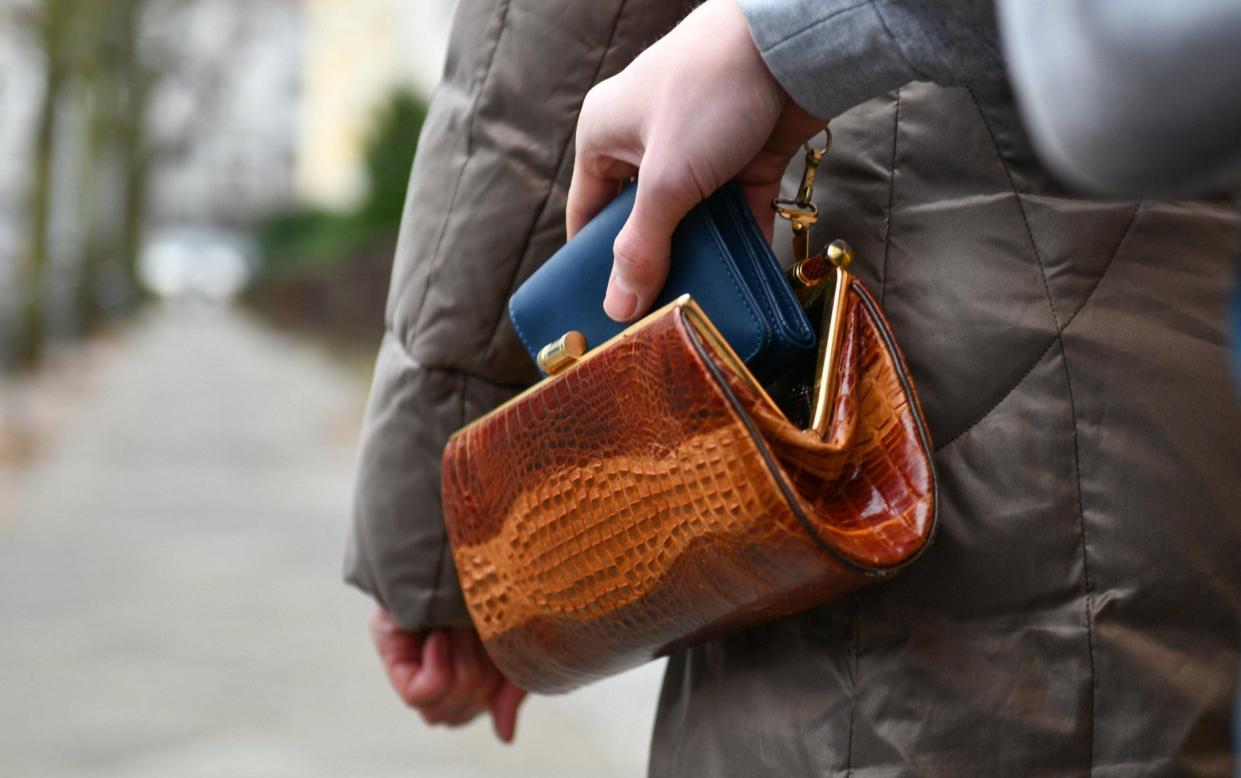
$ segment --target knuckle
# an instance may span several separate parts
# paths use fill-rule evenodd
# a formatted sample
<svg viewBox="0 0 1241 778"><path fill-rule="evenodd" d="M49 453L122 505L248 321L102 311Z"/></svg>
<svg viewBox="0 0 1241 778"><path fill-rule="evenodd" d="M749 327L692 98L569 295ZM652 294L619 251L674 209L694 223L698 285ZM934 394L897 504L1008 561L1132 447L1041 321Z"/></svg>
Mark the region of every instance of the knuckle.
<svg viewBox="0 0 1241 778"><path fill-rule="evenodd" d="M583 99L579 114L585 117L592 117L607 104L607 94L614 84L616 76L611 76L594 84L587 92Z"/></svg>
<svg viewBox="0 0 1241 778"><path fill-rule="evenodd" d="M399 695L406 707L419 713L424 714L429 709L425 701L413 694L407 693L403 693Z"/></svg>
<svg viewBox="0 0 1241 778"><path fill-rule="evenodd" d="M685 181L670 168L648 159L644 161L640 178L641 195L655 203L663 203L682 199Z"/></svg>
<svg viewBox="0 0 1241 778"><path fill-rule="evenodd" d="M626 278L635 279L644 279L653 274L657 267L656 259L651 256L634 236L630 230L624 230L617 238L614 243L614 255L617 272Z"/></svg>
<svg viewBox="0 0 1241 778"><path fill-rule="evenodd" d="M417 684L405 694L411 705L423 707L435 704L446 696L448 689L447 683L445 679L440 678Z"/></svg>
<svg viewBox="0 0 1241 778"><path fill-rule="evenodd" d="M674 164L656 164L643 168L643 179L641 183L644 188L643 194L652 202L656 203L664 210L672 209L687 210L694 204L708 196L713 189L705 184L711 176L698 171L690 164L682 160ZM683 156L681 152L676 152L677 157Z"/></svg>
<svg viewBox="0 0 1241 778"><path fill-rule="evenodd" d="M583 126L593 117L598 108L600 100L600 91L602 82L590 88L584 96L579 113L578 128L577 130L579 137L583 130Z"/></svg>
<svg viewBox="0 0 1241 778"><path fill-rule="evenodd" d="M449 688L447 679L442 678L438 678L426 684L422 691L421 698L425 700L431 701L439 699L443 697L447 694Z"/></svg>
<svg viewBox="0 0 1241 778"><path fill-rule="evenodd" d="M606 93L608 82L604 81L597 84L588 91L583 99L579 112L575 136L578 148L588 147L593 134L604 114L607 101Z"/></svg>

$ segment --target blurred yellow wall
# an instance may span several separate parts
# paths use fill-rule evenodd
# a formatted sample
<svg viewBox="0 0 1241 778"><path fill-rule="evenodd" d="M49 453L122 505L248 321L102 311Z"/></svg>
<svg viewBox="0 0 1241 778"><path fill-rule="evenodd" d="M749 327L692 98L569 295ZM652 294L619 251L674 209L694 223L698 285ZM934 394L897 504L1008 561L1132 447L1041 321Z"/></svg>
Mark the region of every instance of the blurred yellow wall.
<svg viewBox="0 0 1241 778"><path fill-rule="evenodd" d="M362 193L361 146L375 107L395 86L406 83L428 97L442 70L454 0L303 0L305 17L303 92L300 111L296 190L302 200L327 207L346 207L356 202Z"/></svg>

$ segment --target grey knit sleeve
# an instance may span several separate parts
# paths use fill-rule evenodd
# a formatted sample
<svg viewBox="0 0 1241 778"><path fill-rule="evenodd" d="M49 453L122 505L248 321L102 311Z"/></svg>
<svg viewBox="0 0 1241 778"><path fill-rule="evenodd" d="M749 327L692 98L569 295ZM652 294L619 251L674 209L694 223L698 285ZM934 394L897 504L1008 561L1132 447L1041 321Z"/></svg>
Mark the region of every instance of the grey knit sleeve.
<svg viewBox="0 0 1241 778"><path fill-rule="evenodd" d="M992 0L739 0L760 53L779 82L799 105L818 117L829 118L871 98L909 82L918 80L949 84L1002 80L1005 76Z"/></svg>

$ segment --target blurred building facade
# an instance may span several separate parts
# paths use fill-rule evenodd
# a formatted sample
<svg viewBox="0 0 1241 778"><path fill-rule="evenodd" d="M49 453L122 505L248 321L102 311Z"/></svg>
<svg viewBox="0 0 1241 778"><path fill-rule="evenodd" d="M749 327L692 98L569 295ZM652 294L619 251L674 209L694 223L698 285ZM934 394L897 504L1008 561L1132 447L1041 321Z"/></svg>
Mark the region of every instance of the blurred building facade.
<svg viewBox="0 0 1241 778"><path fill-rule="evenodd" d="M183 65L162 78L151 112L152 133L165 145L152 188L149 217L155 224L186 223L246 226L293 199L304 29L303 4L297 0L190 0L173 29L156 31L170 45L179 46Z"/></svg>
<svg viewBox="0 0 1241 778"><path fill-rule="evenodd" d="M304 0L305 46L302 113L300 118L297 193L302 200L326 207L348 207L362 195L361 155L372 107L393 89L405 85L428 97L442 72L454 0Z"/></svg>
<svg viewBox="0 0 1241 778"><path fill-rule="evenodd" d="M156 48L159 72L148 117L156 161L147 215L152 222L245 223L298 197L323 205L346 204L359 197L361 144L373 106L400 84L428 96L440 78L454 0L190 0L176 4L176 11L152 15L145 33ZM27 197L33 126L42 89L42 53L19 24L6 22L39 6L35 0L0 0L0 71L0 256L9 254ZM85 138L74 138L75 102L67 96L59 107L69 128L57 146L58 191L81 188L72 162Z"/></svg>
<svg viewBox="0 0 1241 778"><path fill-rule="evenodd" d="M440 76L454 2L447 0L112 0L107 5L66 0L0 0L0 363L6 352L6 335L22 329L23 309L36 287L47 303L40 314L50 332L80 329L56 324L62 308L71 320L85 285L100 287L103 298L123 299L134 284L134 258L154 234L163 239L169 230L218 230L240 236L271 214L300 202L332 208L350 207L363 192L363 146L375 106L400 85L428 96ZM43 104L45 95L54 94L50 163L39 168L39 128L49 126ZM130 20L119 37L91 26L119 16ZM45 24L48 19L62 19L61 44L50 45ZM36 201L42 202L46 229L33 228ZM31 197L38 180L48 181L44 197ZM125 142L99 142L108 131ZM32 248L33 235L43 235L45 244ZM47 88L57 67L60 76L54 89Z"/></svg>

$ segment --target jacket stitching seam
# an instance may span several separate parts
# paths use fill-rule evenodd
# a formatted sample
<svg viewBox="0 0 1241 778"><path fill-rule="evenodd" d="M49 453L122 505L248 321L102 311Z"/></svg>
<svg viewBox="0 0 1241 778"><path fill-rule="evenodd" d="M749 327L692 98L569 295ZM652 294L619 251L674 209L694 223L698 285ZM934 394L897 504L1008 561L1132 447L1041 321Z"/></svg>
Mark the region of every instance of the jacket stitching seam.
<svg viewBox="0 0 1241 778"><path fill-rule="evenodd" d="M1089 751L1087 775L1093 774L1095 755L1095 709L1097 686L1093 639L1093 598L1089 571L1088 552L1080 474L1080 456L1076 409L1068 360L1062 325L1050 289L1045 266L1009 165L1000 150L997 138L973 90L966 88L990 137L998 158L1012 189L1038 265L1040 275L1056 329L1053 343L1059 343L1066 384L1072 429L1075 479L1075 494L1077 502L1082 555L1086 637L1090 670L1090 689L1087 718ZM1110 266L1128 234L1129 223L1106 267ZM1087 301L1092 295L1102 277L1101 273L1099 279L1087 297Z"/></svg>
<svg viewBox="0 0 1241 778"><path fill-rule="evenodd" d="M522 250L508 283L508 290L511 295L528 253L531 241L545 214L553 193L570 147L572 147L575 139L575 132L570 132L561 149L557 163L551 176L541 204L521 244ZM628 0L621 0L614 16L608 38L591 77L587 91L597 83L604 64L613 48L618 28ZM507 305L502 305L496 315L488 345L487 354L493 354L495 347L495 342L504 319L504 313L509 310ZM583 91L574 119L575 125L585 98Z"/></svg>
<svg viewBox="0 0 1241 778"><path fill-rule="evenodd" d="M896 88L895 93L895 106L890 171L889 195L884 230L884 246L881 264L881 271L879 302L882 307L885 301L888 275L888 261L890 248L897 170L899 126L901 107L901 88Z"/></svg>
<svg viewBox="0 0 1241 778"><path fill-rule="evenodd" d="M992 404L984 410L969 424L959 432L954 435L945 443L936 448L936 453L946 450L988 418L1033 372L1045 359L1058 340L1058 334L1051 338L1049 343L1040 351L1039 355L1013 384Z"/></svg>
<svg viewBox="0 0 1241 778"><path fill-rule="evenodd" d="M1022 199L1022 195L1018 190L1010 167L999 147L998 140L990 123L982 109L972 88L967 87L967 91L986 130L1008 182L1020 215L1038 267L1040 277L1057 334L1062 330L1062 326L1048 280L1045 265L1031 227Z"/></svg>
<svg viewBox="0 0 1241 778"><path fill-rule="evenodd" d="M1089 758L1088 775L1092 775L1095 762L1095 710L1097 690L1097 682L1093 636L1093 591L1091 579L1088 549L1088 541L1081 487L1079 434L1075 398L1073 391L1067 349L1062 332L1056 336L1059 342L1069 403L1073 437L1073 458L1083 572L1086 636L1090 669L1091 692L1089 696Z"/></svg>
<svg viewBox="0 0 1241 778"><path fill-rule="evenodd" d="M936 452L946 449L981 423L1020 386L1043 360L1059 338L1059 332L1044 349L1017 381L1004 392L997 401L980 413L972 422L942 445L937 448ZM1104 278L1110 270L1124 244L1130 236L1140 210L1141 202L1136 205L1129 221L1103 270L1088 293L1070 315L1064 326L1066 330L1090 301Z"/></svg>
<svg viewBox="0 0 1241 778"><path fill-rule="evenodd" d="M418 312L415 326L411 327L409 335L413 338L421 329L421 322L427 297L435 281L439 271L446 263L442 256L443 244L447 234L450 217L454 211L464 174L474 154L475 128L479 107L493 71L497 54L502 42L508 19L508 13L511 5L509 0L503 0L503 6L500 13L499 26L478 90L471 103L469 119L465 137L466 149L465 158L457 171L451 194L444 212L434 250L431 255L432 265L428 270L418 305L415 310ZM412 344L406 350L413 352Z"/></svg>
<svg viewBox="0 0 1241 778"><path fill-rule="evenodd" d="M1061 332L1067 329L1079 314L1092 299L1095 292L1108 273L1130 235L1137 220L1143 202L1139 200L1135 205L1127 223L1119 239L1103 269L1080 304L1071 312L1065 322Z"/></svg>

